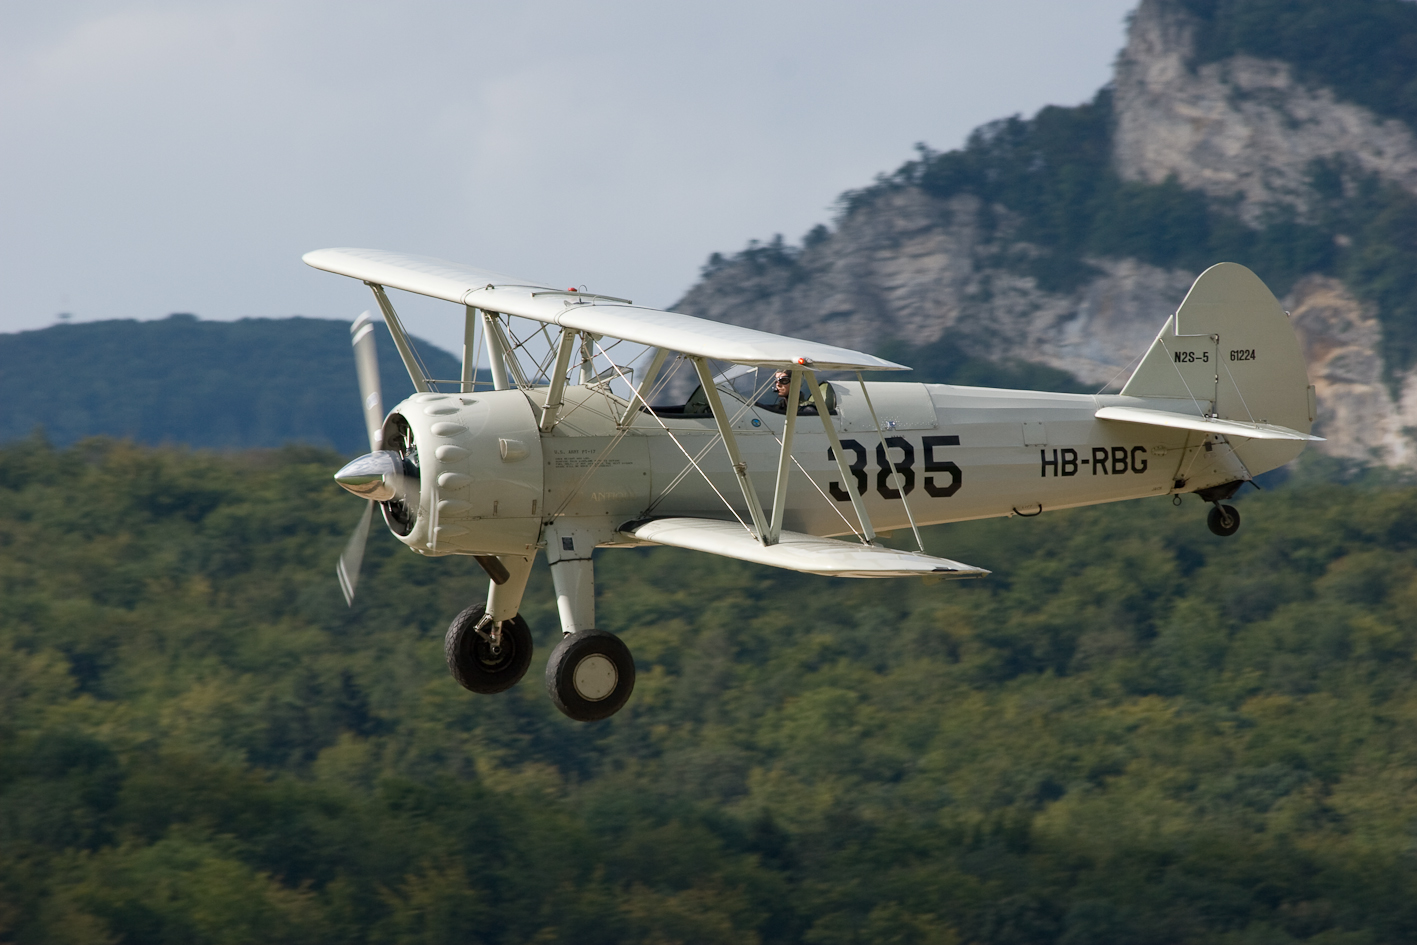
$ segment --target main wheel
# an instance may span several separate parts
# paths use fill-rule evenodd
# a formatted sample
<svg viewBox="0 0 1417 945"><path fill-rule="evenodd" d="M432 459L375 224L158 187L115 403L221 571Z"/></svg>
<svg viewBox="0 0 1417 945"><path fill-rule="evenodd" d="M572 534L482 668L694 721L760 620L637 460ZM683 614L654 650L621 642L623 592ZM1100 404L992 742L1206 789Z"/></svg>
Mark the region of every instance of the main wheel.
<svg viewBox="0 0 1417 945"><path fill-rule="evenodd" d="M1218 536L1227 537L1236 533L1240 526L1240 514L1233 506L1216 504L1209 512L1207 522L1209 529Z"/></svg>
<svg viewBox="0 0 1417 945"><path fill-rule="evenodd" d="M550 656L546 672L547 689L554 703L562 713L577 721L597 721L611 716L625 704L632 692L635 680L635 666L628 647L615 635L601 630L592 629L565 636Z"/></svg>
<svg viewBox="0 0 1417 945"><path fill-rule="evenodd" d="M473 692L488 694L505 691L521 679L530 664L533 651L533 644L529 626L520 615L502 622L500 645L496 646L475 631L485 614L485 604L476 604L464 610L453 620L445 637L445 656L450 673L461 686Z"/></svg>

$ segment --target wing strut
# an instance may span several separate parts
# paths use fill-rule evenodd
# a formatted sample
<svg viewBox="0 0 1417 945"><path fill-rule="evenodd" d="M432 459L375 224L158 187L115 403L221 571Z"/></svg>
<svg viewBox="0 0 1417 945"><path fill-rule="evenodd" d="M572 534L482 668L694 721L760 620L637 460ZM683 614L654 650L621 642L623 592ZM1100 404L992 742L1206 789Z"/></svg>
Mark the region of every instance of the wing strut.
<svg viewBox="0 0 1417 945"><path fill-rule="evenodd" d="M563 329L561 335L540 424L541 434L549 433L555 425L561 407L570 361L579 333L570 329Z"/></svg>
<svg viewBox="0 0 1417 945"><path fill-rule="evenodd" d="M786 504L788 481L792 460L792 449L799 402L802 371L794 369L790 372L790 377L783 436L780 445L780 454L775 485L771 521L764 545L774 545L780 541Z"/></svg>
<svg viewBox="0 0 1417 945"><path fill-rule="evenodd" d="M483 335L488 354L489 364L494 390L505 390L510 388L510 384L499 331L495 328L496 314L480 309L472 309L479 312L483 328Z"/></svg>
<svg viewBox="0 0 1417 945"><path fill-rule="evenodd" d="M489 347L489 357L493 359L494 388L500 390L510 389L511 385L508 375L508 370L519 387L525 389L531 387L525 377L512 347L509 343L499 313L483 310L485 330L487 334Z"/></svg>
<svg viewBox="0 0 1417 945"><path fill-rule="evenodd" d="M477 309L470 305L465 307L464 336L460 391L464 393L474 391L476 380L477 343L476 345Z"/></svg>
<svg viewBox="0 0 1417 945"><path fill-rule="evenodd" d="M621 421L622 427L629 428L642 411L635 404L636 399L643 403L648 404L647 398L654 385L655 378L660 372L666 359L670 352L667 348L661 347L656 349L638 388L631 388L632 394L624 416ZM623 376L622 372L616 371Z"/></svg>
<svg viewBox="0 0 1417 945"><path fill-rule="evenodd" d="M384 317L398 351L409 374L416 391L427 392L430 388L427 377L417 361L398 317L386 294L383 286L376 283L368 282Z"/></svg>
<svg viewBox="0 0 1417 945"><path fill-rule="evenodd" d="M874 544L876 537L863 501L852 486L853 479L846 464L841 443L814 371L808 370L804 372L815 403L827 434L843 485L850 499L867 543Z"/></svg>
<svg viewBox="0 0 1417 945"><path fill-rule="evenodd" d="M694 365L742 491L756 530L756 537L765 545L771 543L768 526L760 500L748 476L746 464L742 458L712 373L705 359L697 356L690 359Z"/></svg>

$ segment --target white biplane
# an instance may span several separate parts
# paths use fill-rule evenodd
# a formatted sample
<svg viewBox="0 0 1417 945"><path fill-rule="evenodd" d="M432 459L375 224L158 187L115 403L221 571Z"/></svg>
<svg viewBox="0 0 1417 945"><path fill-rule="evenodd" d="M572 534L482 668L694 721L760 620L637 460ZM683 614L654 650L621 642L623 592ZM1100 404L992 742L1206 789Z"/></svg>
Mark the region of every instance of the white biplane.
<svg viewBox="0 0 1417 945"><path fill-rule="evenodd" d="M490 576L489 595L454 619L444 645L450 671L461 685L478 693L501 692L519 681L531 661L532 635L518 612L533 560L544 549L552 573L563 635L546 668L547 689L561 712L583 722L606 718L623 706L634 686L634 662L620 638L596 628L592 555L597 548L669 545L830 577L975 578L986 570L924 553L919 526L1193 491L1212 504L1208 526L1220 536L1236 532L1239 512L1222 503L1254 476L1294 459L1311 439L1315 395L1287 315L1261 280L1243 266L1223 262L1201 274L1118 395L1085 395L862 380L861 373L907 369L862 352L633 305L631 301L514 278L438 260L363 249L325 249L306 254L306 264L369 284L417 393L384 413L368 312L352 328L371 451L335 474L339 484L369 504L338 566L341 586L351 602L375 504L394 537L422 555L473 555ZM427 376L385 291L387 286L464 306L465 337L461 378L441 382ZM699 385L683 404L655 404L676 370L692 370ZM608 339L645 347L638 370L615 362ZM911 528L917 550L898 550L879 543L878 532ZM485 345L491 389L477 389L479 353Z"/></svg>

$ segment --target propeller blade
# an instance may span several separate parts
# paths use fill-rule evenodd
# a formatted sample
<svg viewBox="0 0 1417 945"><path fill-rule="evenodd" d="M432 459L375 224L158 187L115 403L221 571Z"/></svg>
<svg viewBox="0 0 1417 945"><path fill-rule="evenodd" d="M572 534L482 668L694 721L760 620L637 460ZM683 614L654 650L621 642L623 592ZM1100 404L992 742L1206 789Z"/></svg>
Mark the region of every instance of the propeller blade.
<svg viewBox="0 0 1417 945"><path fill-rule="evenodd" d="M366 508L337 565L337 576L348 606L352 606L366 544L370 528L375 502L371 501L366 504Z"/></svg>
<svg viewBox="0 0 1417 945"><path fill-rule="evenodd" d="M384 419L384 410L376 354L374 321L370 312L365 311L351 324L351 333L365 422L368 433L371 453L382 449L382 430Z"/></svg>

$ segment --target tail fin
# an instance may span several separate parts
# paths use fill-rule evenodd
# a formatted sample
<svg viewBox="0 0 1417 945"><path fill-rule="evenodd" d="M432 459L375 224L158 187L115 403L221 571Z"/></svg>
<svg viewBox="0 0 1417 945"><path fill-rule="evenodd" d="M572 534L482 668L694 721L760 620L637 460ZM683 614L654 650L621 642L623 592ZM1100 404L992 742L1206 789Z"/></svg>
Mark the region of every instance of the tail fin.
<svg viewBox="0 0 1417 945"><path fill-rule="evenodd" d="M1314 417L1314 403L1303 354L1287 315L1262 280L1246 267L1232 263L1221 263L1207 269L1196 280L1175 315L1166 322L1148 352L1121 392L1125 396L1175 399L1210 416L1242 422L1273 424L1308 434ZM1298 454L1303 442L1252 441L1234 444L1249 469L1255 473L1282 464Z"/></svg>

